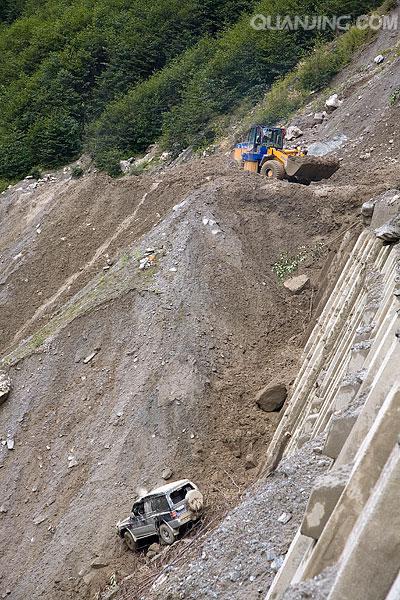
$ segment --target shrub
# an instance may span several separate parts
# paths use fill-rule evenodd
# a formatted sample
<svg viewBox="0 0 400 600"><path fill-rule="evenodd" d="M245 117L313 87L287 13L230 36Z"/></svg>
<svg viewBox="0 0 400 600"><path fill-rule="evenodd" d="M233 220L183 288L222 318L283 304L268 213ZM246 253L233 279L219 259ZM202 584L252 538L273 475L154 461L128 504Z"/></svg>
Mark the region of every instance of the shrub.
<svg viewBox="0 0 400 600"><path fill-rule="evenodd" d="M84 173L84 171L82 167L78 165L74 165L71 170L71 171L72 178L76 178L75 179L82 177Z"/></svg>
<svg viewBox="0 0 400 600"><path fill-rule="evenodd" d="M400 99L400 88L396 88L391 94L389 97L389 102L390 106L394 106L399 103Z"/></svg>
<svg viewBox="0 0 400 600"><path fill-rule="evenodd" d="M31 175L34 179L38 180L41 179L42 175L42 171L41 170L39 167L34 167L30 170L29 175Z"/></svg>

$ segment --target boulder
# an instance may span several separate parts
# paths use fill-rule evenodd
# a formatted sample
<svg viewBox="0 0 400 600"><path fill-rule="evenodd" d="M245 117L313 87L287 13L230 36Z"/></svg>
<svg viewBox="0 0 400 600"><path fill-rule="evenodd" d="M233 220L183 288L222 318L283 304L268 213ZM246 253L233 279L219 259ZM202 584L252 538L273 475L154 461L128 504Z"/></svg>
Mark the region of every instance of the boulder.
<svg viewBox="0 0 400 600"><path fill-rule="evenodd" d="M339 99L338 94L333 94L326 100L325 105L328 111L328 112L332 112L338 108L343 104L343 101Z"/></svg>
<svg viewBox="0 0 400 600"><path fill-rule="evenodd" d="M322 124L325 119L327 115L326 111L322 111L324 112L318 112L314 114L314 122L318 124Z"/></svg>
<svg viewBox="0 0 400 600"><path fill-rule="evenodd" d="M0 405L4 402L5 402L8 396L11 389L11 380L7 373L3 371L0 371Z"/></svg>
<svg viewBox="0 0 400 600"><path fill-rule="evenodd" d="M173 472L171 468L165 468L162 473L162 477L164 480L168 480L173 476Z"/></svg>
<svg viewBox="0 0 400 600"><path fill-rule="evenodd" d="M161 548L160 544L156 543L152 543L149 547L146 554L146 557L150 559L154 558L156 556L160 553L161 549Z"/></svg>
<svg viewBox="0 0 400 600"><path fill-rule="evenodd" d="M291 278L284 282L284 286L290 293L295 294L299 294L310 285L310 278L306 275L302 275Z"/></svg>
<svg viewBox="0 0 400 600"><path fill-rule="evenodd" d="M281 383L271 384L259 391L256 397L256 403L260 409L266 412L275 412L279 411L282 407L287 397L287 389L285 384Z"/></svg>
<svg viewBox="0 0 400 600"><path fill-rule="evenodd" d="M377 55L374 59L374 62L377 64L381 64L385 59L385 57L381 54Z"/></svg>
<svg viewBox="0 0 400 600"><path fill-rule="evenodd" d="M361 213L363 221L365 225L369 225L371 222L374 211L375 206L375 202L371 200L367 201L362 204Z"/></svg>
<svg viewBox="0 0 400 600"><path fill-rule="evenodd" d="M382 226L378 228L374 231L376 237L388 243L394 243L400 241L400 216L393 219L386 223Z"/></svg>
<svg viewBox="0 0 400 600"><path fill-rule="evenodd" d="M136 158L132 157L126 160L121 160L119 164L121 170L123 174L129 173L133 163L134 163L135 159Z"/></svg>
<svg viewBox="0 0 400 600"><path fill-rule="evenodd" d="M96 557L96 558L92 560L91 565L90 565L92 569L101 569L106 567L109 565L109 561L101 557Z"/></svg>
<svg viewBox="0 0 400 600"><path fill-rule="evenodd" d="M248 470L255 468L257 465L257 463L253 454L254 453L250 453L246 455L245 464L245 469Z"/></svg>
<svg viewBox="0 0 400 600"><path fill-rule="evenodd" d="M286 132L286 141L290 141L302 136L303 132L299 127L295 126L289 126Z"/></svg>

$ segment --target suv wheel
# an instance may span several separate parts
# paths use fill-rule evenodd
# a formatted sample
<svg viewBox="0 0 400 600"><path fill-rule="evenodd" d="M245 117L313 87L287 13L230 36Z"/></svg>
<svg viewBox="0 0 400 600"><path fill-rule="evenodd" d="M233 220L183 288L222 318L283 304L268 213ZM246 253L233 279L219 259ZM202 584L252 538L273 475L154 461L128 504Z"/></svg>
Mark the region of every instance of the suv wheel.
<svg viewBox="0 0 400 600"><path fill-rule="evenodd" d="M126 544L131 551L135 551L137 549L137 545L135 540L132 534L129 530L126 530L123 537Z"/></svg>
<svg viewBox="0 0 400 600"><path fill-rule="evenodd" d="M164 544L169 545L173 544L175 540L175 537L169 526L164 523L163 522L160 526L159 531L159 535L160 539Z"/></svg>

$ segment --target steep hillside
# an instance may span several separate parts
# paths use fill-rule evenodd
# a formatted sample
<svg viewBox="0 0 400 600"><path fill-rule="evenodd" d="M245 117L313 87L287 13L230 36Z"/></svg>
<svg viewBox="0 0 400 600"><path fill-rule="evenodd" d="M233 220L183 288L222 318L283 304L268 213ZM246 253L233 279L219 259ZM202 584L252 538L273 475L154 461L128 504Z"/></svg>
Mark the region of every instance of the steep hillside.
<svg viewBox="0 0 400 600"><path fill-rule="evenodd" d="M191 476L205 489L212 513L222 509L254 478L255 469L246 470L247 454L263 454L279 414L261 414L253 403L254 393L277 372L289 382L294 375L301 341L311 316L313 289L293 298L278 283L271 269L281 252L334 239L355 204L354 190L345 188L330 206L323 207L312 189L267 183L262 179L239 171L229 160L212 158L175 169L156 180L131 178L119 183L91 174L78 183L62 178L31 191L11 190L2 205L9 205L2 223L2 290L5 361L10 364L13 390L2 410L3 438L15 439L14 451L2 447L5 515L1 524L5 538L18 540L21 548L16 564L12 546L3 558L14 566L4 582L20 598L34 588L46 597L83 595L90 564L96 554L104 556L111 569L128 568L131 561L115 538L113 523L126 512L137 487L157 485L164 467L171 467L175 476ZM149 247L155 255L155 265L142 272L138 264ZM322 263L310 255L309 269L317 275ZM10 300L19 310L7 312Z"/></svg>
<svg viewBox="0 0 400 600"><path fill-rule="evenodd" d="M331 467L331 460L320 455L323 438L316 435L298 451L293 445L273 477L256 482L265 465L269 443L283 429L282 412L263 412L255 403L256 392L273 381L283 381L293 396L303 346L360 232L359 213L363 202L398 185L399 106L395 98L400 60L396 38L383 31L332 84L345 102L319 126L312 117L331 90L315 95L315 101L291 121L302 126L304 142L335 149L343 166L330 181L305 187L282 181L268 181L256 174L243 171L223 152L161 169L151 174L114 180L86 165L83 177L74 179L70 167L37 180L26 178L0 195L0 337L2 365L13 381L11 391L0 408L1 539L5 541L1 560L0 594L13 599L137 598L178 599L264 597L284 559L299 525L316 477ZM191 477L205 493L207 509L203 528L151 562L144 552L129 553L115 534L115 522L128 514L138 488L159 485L165 468L173 471L173 479ZM311 282L300 294L291 294L276 277L277 264L299 262L298 274L306 274ZM387 56L379 67L372 60L381 51ZM284 448L272 446L280 458ZM354 265L363 271L362 259Z"/></svg>
<svg viewBox="0 0 400 600"><path fill-rule="evenodd" d="M101 168L118 175L118 161L145 150L149 144L159 139L174 153L188 145L205 146L213 140L227 113L238 107L253 106L275 79L291 70L317 40L334 38L333 29L257 30L251 25L250 13L268 15L338 15L344 12L354 17L369 11L380 3L375 0L320 0L318 6L308 0L295 0L289 7L283 0L242 2L227 0L211 2L165 0L157 3L120 0L105 1L81 0L44 0L39 3L19 2L14 9L7 3L1 15L7 23L0 27L0 99L3 105L0 123L0 187L33 170L53 168L77 157L86 146Z"/></svg>

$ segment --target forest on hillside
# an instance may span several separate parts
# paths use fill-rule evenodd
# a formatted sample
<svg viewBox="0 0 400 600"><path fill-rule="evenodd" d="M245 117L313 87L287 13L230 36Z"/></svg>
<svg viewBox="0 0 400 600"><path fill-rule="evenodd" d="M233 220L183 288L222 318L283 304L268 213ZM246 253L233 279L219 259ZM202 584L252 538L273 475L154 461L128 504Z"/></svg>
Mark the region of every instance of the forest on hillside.
<svg viewBox="0 0 400 600"><path fill-rule="evenodd" d="M251 107L260 101L273 82L291 70L315 45L334 36L332 31L257 31L250 26L250 14L286 15L322 14L327 15L350 14L354 16L367 12L380 3L374 0L249 0L160 0L156 3L145 0L3 0L0 7L0 179L12 180L26 174L33 168L54 167L72 160L85 150L91 153L99 167L116 174L119 159L144 151L149 144L157 140L175 154L188 145L201 148L211 142L224 126L226 115L240 107Z"/></svg>

